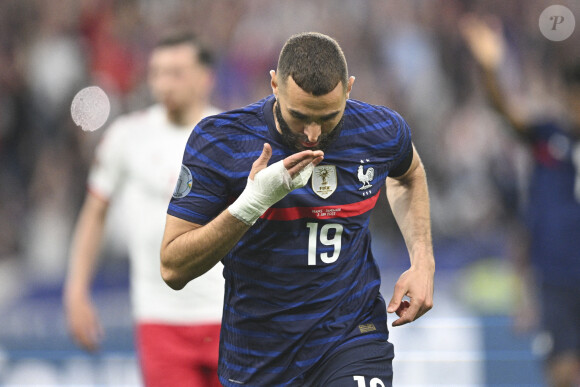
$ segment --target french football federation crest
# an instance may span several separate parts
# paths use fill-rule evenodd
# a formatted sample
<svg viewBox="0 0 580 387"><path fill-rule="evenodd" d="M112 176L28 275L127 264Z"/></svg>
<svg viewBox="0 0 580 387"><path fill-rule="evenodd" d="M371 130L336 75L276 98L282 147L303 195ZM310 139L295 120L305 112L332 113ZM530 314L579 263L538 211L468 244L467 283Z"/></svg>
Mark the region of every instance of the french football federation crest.
<svg viewBox="0 0 580 387"><path fill-rule="evenodd" d="M370 184L374 177L374 167L369 167L365 172L362 164L358 168L358 179L363 185L358 189L360 190L364 190L368 189L372 187L372 184Z"/></svg>
<svg viewBox="0 0 580 387"><path fill-rule="evenodd" d="M315 193L319 196L325 199L334 193L337 187L337 179L336 166L332 165L317 165L314 169L312 175L312 188Z"/></svg>

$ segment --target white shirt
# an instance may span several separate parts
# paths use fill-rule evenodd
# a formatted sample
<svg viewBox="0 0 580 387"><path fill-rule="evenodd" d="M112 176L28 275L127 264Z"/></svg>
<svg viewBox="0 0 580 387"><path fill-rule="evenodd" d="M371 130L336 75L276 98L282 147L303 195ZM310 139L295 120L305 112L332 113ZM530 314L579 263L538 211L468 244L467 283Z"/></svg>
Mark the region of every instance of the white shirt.
<svg viewBox="0 0 580 387"><path fill-rule="evenodd" d="M107 131L97 149L96 161L89 174L89 190L107 200L124 190L123 209L128 248L131 261L131 298L134 316L138 322L147 322L177 324L199 324L221 322L224 289L223 266L219 263L207 273L193 280L180 291L173 290L162 280L160 272L160 249L165 223L166 211L179 174L185 145L193 127L179 127L170 122L167 118L165 109L160 105L154 105L147 109L118 118ZM209 107L203 116L220 113L216 108Z"/></svg>

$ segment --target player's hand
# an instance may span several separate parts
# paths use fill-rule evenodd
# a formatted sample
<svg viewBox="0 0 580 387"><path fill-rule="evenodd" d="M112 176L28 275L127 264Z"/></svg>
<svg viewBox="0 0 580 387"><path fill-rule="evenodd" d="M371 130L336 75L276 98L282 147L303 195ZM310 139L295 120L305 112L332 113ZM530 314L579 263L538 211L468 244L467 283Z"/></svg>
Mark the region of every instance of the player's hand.
<svg viewBox="0 0 580 387"><path fill-rule="evenodd" d="M406 324L419 318L431 309L433 305L433 286L434 270L422 267L412 267L401 275L395 285L394 292L387 308L387 313L395 313L400 317L391 324L395 327ZM402 300L405 296L409 297L410 301Z"/></svg>
<svg viewBox="0 0 580 387"><path fill-rule="evenodd" d="M311 163L315 166L322 161L324 154L321 150L311 151L306 150L289 156L283 160L284 167L288 170L289 174L293 178ZM272 149L270 145L265 143L262 152L258 159L253 164L249 176L253 181L256 173L266 168L272 155Z"/></svg>
<svg viewBox="0 0 580 387"><path fill-rule="evenodd" d="M82 296L74 295L76 296L67 297L65 301L65 310L67 322L70 334L76 343L82 348L88 351L96 351L99 347L100 342L104 336L104 332L101 325L95 308L90 299Z"/></svg>
<svg viewBox="0 0 580 387"><path fill-rule="evenodd" d="M235 202L228 207L230 214L247 225L252 226L265 211L295 189L303 187L311 176L314 166L323 160L323 151L303 151L292 155L268 166L272 153L271 146L266 143L259 158L253 164L244 190Z"/></svg>
<svg viewBox="0 0 580 387"><path fill-rule="evenodd" d="M491 18L486 22L474 15L469 14L461 19L459 25L459 29L462 36L474 57L484 69L495 71L500 65L504 57L505 47L501 25L498 19Z"/></svg>
<svg viewBox="0 0 580 387"><path fill-rule="evenodd" d="M533 291L534 287L531 282L531 274L525 269L518 278L518 283L519 287L517 292L519 296L513 310L513 328L516 333L528 333L533 331L539 327L539 322L540 318L539 307L537 303L538 295Z"/></svg>

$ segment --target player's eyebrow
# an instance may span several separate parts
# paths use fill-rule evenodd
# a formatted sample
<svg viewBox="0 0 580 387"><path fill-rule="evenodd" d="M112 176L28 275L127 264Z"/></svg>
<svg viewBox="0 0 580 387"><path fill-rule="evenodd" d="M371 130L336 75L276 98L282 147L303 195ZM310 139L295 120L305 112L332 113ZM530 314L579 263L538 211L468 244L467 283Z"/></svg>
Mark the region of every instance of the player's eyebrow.
<svg viewBox="0 0 580 387"><path fill-rule="evenodd" d="M340 112L341 111L337 111L318 117L311 117L292 109L288 109L289 113L295 118L306 121L327 121L332 119L337 116Z"/></svg>

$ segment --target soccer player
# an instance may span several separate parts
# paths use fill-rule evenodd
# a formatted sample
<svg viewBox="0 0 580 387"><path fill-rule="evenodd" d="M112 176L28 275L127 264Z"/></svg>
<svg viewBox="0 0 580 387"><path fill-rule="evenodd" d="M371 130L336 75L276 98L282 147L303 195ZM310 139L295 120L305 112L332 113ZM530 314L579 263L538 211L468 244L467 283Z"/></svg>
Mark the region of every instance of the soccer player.
<svg viewBox="0 0 580 387"><path fill-rule="evenodd" d="M538 290L541 328L549 335L551 343L546 359L548 383L552 386L580 386L580 240L578 233L580 221L580 63L566 68L563 79L568 112L566 117L526 117L510 104L505 96L497 77L505 52L506 44L499 27L495 29L475 16L468 16L462 22L462 31L469 48L483 71L484 86L492 106L505 117L510 125L529 147L533 157L534 164L529 183L529 193L525 217L529 243L529 262L525 262L524 268L532 268L532 281ZM524 283L530 288L532 283Z"/></svg>
<svg viewBox="0 0 580 387"><path fill-rule="evenodd" d="M213 86L212 55L191 33L177 33L163 38L151 52L148 79L153 94L159 102L149 108L118 118L107 131L97 150L96 159L90 171L87 194L76 225L70 256L70 265L65 284L64 301L69 329L76 342L87 350L97 350L102 334L101 327L90 294L90 288L99 253L103 230L110 203L124 189L126 194L124 205L131 268L130 285L133 314L136 321L136 343L144 383L148 386L220 386L217 376L220 325L223 306L224 278L218 265L193 281L181 292L175 292L163 282L159 269L159 252L163 233L165 213L177 181L184 147L193 128L202 118L220 112L208 103Z"/></svg>
<svg viewBox="0 0 580 387"><path fill-rule="evenodd" d="M385 189L410 253L411 266L398 280L388 310L399 315L393 327L414 321L432 307L434 264L431 237L428 192L424 168L412 143L410 129L401 116L388 108L348 99L355 79L348 76L346 59L335 39L319 33L304 33L290 37L281 51L276 71L270 71L273 95L243 108L205 119L197 125L186 146L181 175L181 181L191 181L191 186L175 194L169 206L161 253L163 279L174 289L179 289L221 261L224 267L226 290L220 349L219 377L223 386L387 386L392 384L393 345L388 342L387 307L379 291L381 281L379 270L372 254L369 218L381 191Z"/></svg>

